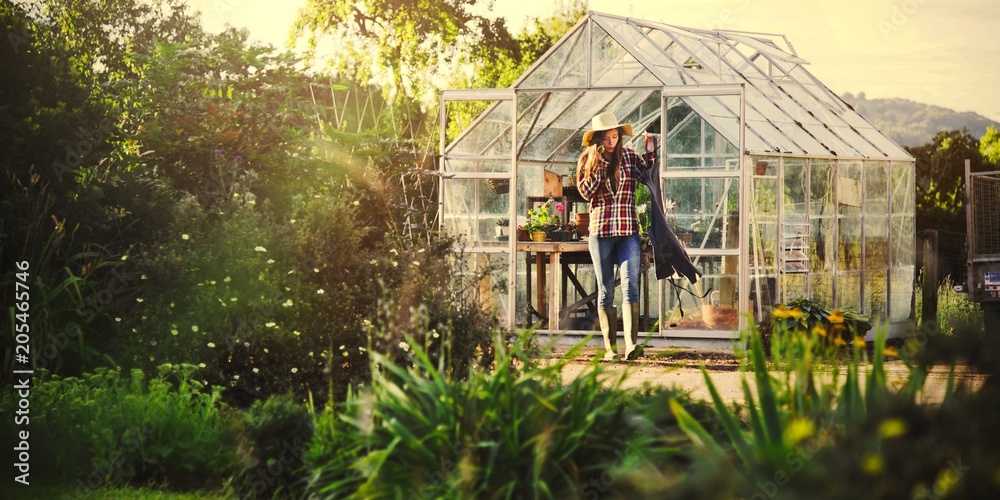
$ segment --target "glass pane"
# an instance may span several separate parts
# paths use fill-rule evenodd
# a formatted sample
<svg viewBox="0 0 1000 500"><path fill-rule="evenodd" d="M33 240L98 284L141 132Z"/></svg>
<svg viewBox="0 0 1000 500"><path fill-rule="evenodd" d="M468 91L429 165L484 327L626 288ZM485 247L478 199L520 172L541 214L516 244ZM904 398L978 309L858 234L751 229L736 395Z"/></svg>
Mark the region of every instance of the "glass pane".
<svg viewBox="0 0 1000 500"><path fill-rule="evenodd" d="M912 303L914 291L914 267L912 266L893 268L891 271L891 297L890 312L892 320L904 320L910 318L912 313Z"/></svg>
<svg viewBox="0 0 1000 500"><path fill-rule="evenodd" d="M464 284L469 286L459 287L464 299L478 305L489 304L502 324L506 324L508 305L508 277L509 263L507 254L489 254L472 252L462 254L456 253L460 277Z"/></svg>
<svg viewBox="0 0 1000 500"><path fill-rule="evenodd" d="M781 277L782 303L787 303L793 300L801 298L809 297L807 290L807 275L803 273L797 274L783 274Z"/></svg>
<svg viewBox="0 0 1000 500"><path fill-rule="evenodd" d="M861 217L843 217L839 219L839 243L837 259L838 265L838 269L842 271L852 271L861 270Z"/></svg>
<svg viewBox="0 0 1000 500"><path fill-rule="evenodd" d="M782 207L782 215L786 217L792 215L806 215L806 200L809 195L808 186L809 172L806 168L806 160L798 158L786 158L782 167L784 170L785 191L784 204Z"/></svg>
<svg viewBox="0 0 1000 500"><path fill-rule="evenodd" d="M810 189L809 194L810 205L809 212L811 217L828 216L833 215L833 200L832 189L833 185L832 181L834 162L833 160L812 160L811 164L809 181Z"/></svg>
<svg viewBox="0 0 1000 500"><path fill-rule="evenodd" d="M498 193L488 185L487 180L471 179L450 179L443 182L444 205L442 212L443 227L449 234L461 237L463 243L474 245L489 244L498 245L495 227L497 220L508 217L509 197L507 193Z"/></svg>
<svg viewBox="0 0 1000 500"><path fill-rule="evenodd" d="M750 258L750 265L751 273L756 272L771 274L776 272L776 264L777 224L773 223L765 223L751 224L751 233L749 254Z"/></svg>
<svg viewBox="0 0 1000 500"><path fill-rule="evenodd" d="M737 310L737 288L738 284L737 257L702 256L694 258L694 262L703 275L695 285L691 285L686 279L677 280L677 284L695 293L682 292L680 306L678 308L677 295L669 284L664 299L666 310L663 324L664 330L683 329L716 330L737 330L739 318ZM697 297L705 293L709 294L703 299ZM684 315L680 317L682 308Z"/></svg>
<svg viewBox="0 0 1000 500"><path fill-rule="evenodd" d="M543 93L521 93L517 94L516 98L518 113L517 133L518 135L518 148L523 148L526 139L535 135L539 132L541 125L538 121L538 117L545 105L551 97L549 92Z"/></svg>
<svg viewBox="0 0 1000 500"><path fill-rule="evenodd" d="M751 207L755 216L764 219L772 219L777 216L778 204L777 194L778 188L778 180L776 176L770 175L753 175L753 195Z"/></svg>
<svg viewBox="0 0 1000 500"><path fill-rule="evenodd" d="M576 130L552 127L543 130L537 135L529 139L529 145L523 149L520 155L520 160L549 161L550 156L556 151L561 151L568 148L574 150L578 156L580 150L579 141L575 140ZM575 155L573 159L575 162Z"/></svg>
<svg viewBox="0 0 1000 500"><path fill-rule="evenodd" d="M586 37L587 30L584 24L580 29L564 38L561 45L519 85L520 87L579 86L587 86L587 57L588 53Z"/></svg>
<svg viewBox="0 0 1000 500"><path fill-rule="evenodd" d="M665 142L668 165L675 158L699 158L701 162L688 165L702 171L734 170L738 163L738 152L734 144L738 144L739 132L739 119L734 110L739 110L739 96L712 96L710 97L670 97L666 99L667 111L667 134Z"/></svg>
<svg viewBox="0 0 1000 500"><path fill-rule="evenodd" d="M838 297L837 308L845 308L849 307L857 311L861 311L861 294L862 272L852 271L850 272L841 272L837 274L837 293Z"/></svg>
<svg viewBox="0 0 1000 500"><path fill-rule="evenodd" d="M891 194L892 214L914 214L915 200L914 171L914 162L892 162L891 167L892 175Z"/></svg>
<svg viewBox="0 0 1000 500"><path fill-rule="evenodd" d="M914 218L911 216L893 216L891 223L891 257L892 267L905 267L914 265L916 241L915 242Z"/></svg>
<svg viewBox="0 0 1000 500"><path fill-rule="evenodd" d="M887 317L888 309L888 298L887 294L888 278L888 269L882 269L882 270L866 272L864 276L865 282L865 286L864 291L865 295L864 300L865 308L864 313L868 315L873 319L883 319Z"/></svg>
<svg viewBox="0 0 1000 500"><path fill-rule="evenodd" d="M809 281L809 292L811 300L815 301L827 307L832 307L834 303L833 290L833 273L811 273L808 275Z"/></svg>
<svg viewBox="0 0 1000 500"><path fill-rule="evenodd" d="M808 258L810 272L817 272L832 271L835 260L835 246L837 241L835 238L835 219L831 217L823 218L811 218L810 223L809 251Z"/></svg>
<svg viewBox="0 0 1000 500"><path fill-rule="evenodd" d="M677 228L677 233L692 233L692 248L737 248L739 231L738 208L738 179L715 179L695 178L697 179L664 179L664 196L669 200L667 205L674 204L674 217L668 218L668 223Z"/></svg>
<svg viewBox="0 0 1000 500"><path fill-rule="evenodd" d="M750 277L750 292L749 292L751 312L755 321L759 321L768 315L773 308L779 301L777 294L777 278L774 274Z"/></svg>
<svg viewBox="0 0 1000 500"><path fill-rule="evenodd" d="M870 270L879 270L888 267L889 263L888 254L889 248L888 241L889 221L887 216L865 218L865 269Z"/></svg>
<svg viewBox="0 0 1000 500"><path fill-rule="evenodd" d="M511 101L500 101L491 105L488 110L468 127L454 144L448 147L448 155L465 155L499 157L510 157L512 144L511 135L512 111L513 107ZM449 105L449 120L465 120L460 116L456 118L451 113L453 106ZM457 105L463 103L453 103Z"/></svg>
<svg viewBox="0 0 1000 500"><path fill-rule="evenodd" d="M880 161L867 161L865 167L865 194L864 213L867 215L883 215L888 213L888 196L887 192L888 170L888 162Z"/></svg>
<svg viewBox="0 0 1000 500"><path fill-rule="evenodd" d="M592 72L594 85L624 85L632 83L639 73L645 68L601 27L594 23L592 24L593 38L592 54L593 58Z"/></svg>
<svg viewBox="0 0 1000 500"><path fill-rule="evenodd" d="M861 179L862 169L860 161L841 161L838 167L838 182L836 194L836 198L838 203L838 213L843 216L852 217L860 216L863 197Z"/></svg>
<svg viewBox="0 0 1000 500"><path fill-rule="evenodd" d="M810 225L804 215L790 215L782 218L781 227L779 255L781 259L781 273L804 273L809 271L810 265Z"/></svg>
<svg viewBox="0 0 1000 500"><path fill-rule="evenodd" d="M496 160L458 160L450 158L445 158L445 172L510 172L511 168L511 161L509 158Z"/></svg>

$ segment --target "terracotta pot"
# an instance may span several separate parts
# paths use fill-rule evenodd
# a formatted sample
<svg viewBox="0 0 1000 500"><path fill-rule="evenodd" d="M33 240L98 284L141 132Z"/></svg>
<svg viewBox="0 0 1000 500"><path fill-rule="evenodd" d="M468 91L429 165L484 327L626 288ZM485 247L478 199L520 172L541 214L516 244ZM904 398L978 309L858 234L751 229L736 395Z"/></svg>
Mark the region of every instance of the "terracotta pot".
<svg viewBox="0 0 1000 500"><path fill-rule="evenodd" d="M589 236L589 212L583 212L581 213L576 213L574 219L574 224L575 224L578 236Z"/></svg>
<svg viewBox="0 0 1000 500"><path fill-rule="evenodd" d="M517 231L517 237L518 241L527 241L530 239L528 230L522 228L518 228Z"/></svg>
<svg viewBox="0 0 1000 500"><path fill-rule="evenodd" d="M755 174L758 175L765 175L767 170L767 163L764 161L758 161L755 165Z"/></svg>

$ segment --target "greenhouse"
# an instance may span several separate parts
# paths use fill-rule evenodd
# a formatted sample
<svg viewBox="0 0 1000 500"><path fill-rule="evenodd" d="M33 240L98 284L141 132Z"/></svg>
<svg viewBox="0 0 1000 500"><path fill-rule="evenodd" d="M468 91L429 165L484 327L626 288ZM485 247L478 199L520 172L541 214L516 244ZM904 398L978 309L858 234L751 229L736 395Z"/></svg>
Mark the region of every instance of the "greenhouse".
<svg viewBox="0 0 1000 500"><path fill-rule="evenodd" d="M914 159L814 77L784 35L692 29L591 11L509 88L445 90L441 96L439 220L443 230L458 237L461 258L468 276L483 276L472 289L476 299L495 308L505 326L528 327L547 334L584 335L593 329L596 287L586 241L587 204L572 185L582 136L594 115L608 110L635 129L635 135L624 139L640 150L643 130L660 137L659 174L667 222L704 276L693 284L682 277L658 281L650 264L641 285L642 329L658 344L717 342L740 337L738 331L768 315L774 305L805 297L830 307L852 308L890 326L890 334L899 334L913 322L914 254ZM537 242L521 231L531 210L549 210L559 225ZM641 226L652 205L638 194Z"/></svg>

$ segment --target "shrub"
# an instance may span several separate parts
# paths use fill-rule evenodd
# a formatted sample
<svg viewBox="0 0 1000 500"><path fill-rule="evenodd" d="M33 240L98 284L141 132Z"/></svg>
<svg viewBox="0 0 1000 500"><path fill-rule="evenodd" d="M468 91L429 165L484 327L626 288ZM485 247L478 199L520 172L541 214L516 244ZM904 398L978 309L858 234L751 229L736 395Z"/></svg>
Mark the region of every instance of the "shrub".
<svg viewBox="0 0 1000 500"><path fill-rule="evenodd" d="M142 370L134 370L126 377L116 369L100 368L82 378L64 378L42 375L31 393L32 470L93 489L106 485L167 485L181 489L216 487L220 485L219 478L227 475L232 456L229 434L219 411L219 388L206 388L191 376L198 368L191 365L160 365L156 376L147 380ZM12 391L3 395L3 404L11 408Z"/></svg>
<svg viewBox="0 0 1000 500"><path fill-rule="evenodd" d="M297 404L292 395L273 396L266 401L256 401L249 409L232 414L235 441L237 447L235 476L231 480L231 484L241 497L269 498L278 494L300 496L305 478L302 465L304 453L313 434L313 419L305 405Z"/></svg>
<svg viewBox="0 0 1000 500"><path fill-rule="evenodd" d="M772 311L774 331L782 330L787 331L800 331L823 336L832 341L840 339L842 345L860 336L864 336L872 327L870 320L865 316L858 313L851 308L833 309L824 307L818 303L806 298L801 298L789 302L787 305L779 305Z"/></svg>

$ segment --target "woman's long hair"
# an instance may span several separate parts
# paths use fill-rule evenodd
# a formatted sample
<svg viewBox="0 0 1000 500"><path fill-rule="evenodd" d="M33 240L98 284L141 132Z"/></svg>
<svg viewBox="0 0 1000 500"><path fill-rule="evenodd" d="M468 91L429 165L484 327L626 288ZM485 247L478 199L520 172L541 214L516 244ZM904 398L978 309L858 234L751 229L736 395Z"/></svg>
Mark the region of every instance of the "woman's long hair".
<svg viewBox="0 0 1000 500"><path fill-rule="evenodd" d="M591 147L596 146L601 146L607 131L594 132L589 145L581 155L578 160L578 165L576 173L577 181L591 177L598 163L599 158L603 156ZM624 155L623 151L624 147L624 137L621 128L618 128L619 138L614 151L608 168L610 172L616 172L618 166L623 164ZM589 153L593 150L593 154Z"/></svg>

